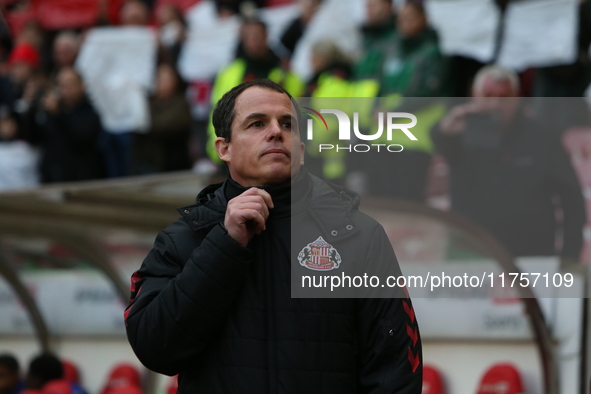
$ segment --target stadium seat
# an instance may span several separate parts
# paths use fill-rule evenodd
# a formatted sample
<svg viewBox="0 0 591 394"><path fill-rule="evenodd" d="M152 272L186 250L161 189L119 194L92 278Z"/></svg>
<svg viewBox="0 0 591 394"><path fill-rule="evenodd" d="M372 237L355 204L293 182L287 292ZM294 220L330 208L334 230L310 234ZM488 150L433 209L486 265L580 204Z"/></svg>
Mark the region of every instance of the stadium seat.
<svg viewBox="0 0 591 394"><path fill-rule="evenodd" d="M443 379L441 374L439 370L434 367L429 365L425 365L423 369L423 381L422 394L445 394Z"/></svg>
<svg viewBox="0 0 591 394"><path fill-rule="evenodd" d="M519 371L513 365L506 363L500 363L494 365L487 370L481 379L478 387L477 394L519 394L524 393L522 381Z"/></svg>

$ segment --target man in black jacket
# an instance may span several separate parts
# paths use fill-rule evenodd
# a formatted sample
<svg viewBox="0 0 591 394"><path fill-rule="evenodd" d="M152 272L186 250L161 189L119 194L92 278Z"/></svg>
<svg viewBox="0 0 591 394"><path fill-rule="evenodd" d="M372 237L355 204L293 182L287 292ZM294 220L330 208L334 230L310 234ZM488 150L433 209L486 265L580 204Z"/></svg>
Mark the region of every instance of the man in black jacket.
<svg viewBox="0 0 591 394"><path fill-rule="evenodd" d="M387 393L420 394L422 384L421 342L412 304L400 289L400 298L291 298L291 275L306 273L314 275L325 269L334 272L350 268L353 261L361 261L369 267L380 264L392 266L399 273L398 264L383 228L375 221L357 210L358 196L311 176L302 168L304 145L300 142L297 111L290 96L281 86L267 80L256 80L238 85L222 98L214 111L213 122L218 137L215 144L219 156L228 166L231 177L222 184L208 186L198 195L196 204L179 209L182 217L158 235L154 247L132 279L131 303L124 313L128 337L137 356L149 369L169 375L179 374L179 393Z"/></svg>

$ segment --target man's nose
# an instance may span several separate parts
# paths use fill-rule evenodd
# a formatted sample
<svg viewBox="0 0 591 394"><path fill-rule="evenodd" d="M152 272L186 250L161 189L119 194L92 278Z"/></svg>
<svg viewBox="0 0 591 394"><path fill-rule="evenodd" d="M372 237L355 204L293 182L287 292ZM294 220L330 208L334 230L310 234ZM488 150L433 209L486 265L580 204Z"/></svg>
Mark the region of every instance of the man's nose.
<svg viewBox="0 0 591 394"><path fill-rule="evenodd" d="M276 139L283 140L283 131L278 121L272 121L269 125L267 132L268 132L267 137L270 140Z"/></svg>

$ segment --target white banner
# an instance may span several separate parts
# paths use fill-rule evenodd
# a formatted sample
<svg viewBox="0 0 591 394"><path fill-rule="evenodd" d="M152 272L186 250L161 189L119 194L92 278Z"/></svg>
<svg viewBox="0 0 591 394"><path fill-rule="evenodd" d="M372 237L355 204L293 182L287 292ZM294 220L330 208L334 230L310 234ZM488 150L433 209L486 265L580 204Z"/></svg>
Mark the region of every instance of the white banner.
<svg viewBox="0 0 591 394"><path fill-rule="evenodd" d="M460 55L476 59L485 63L490 61L494 54L494 47L499 24L500 12L493 0L427 0L426 9L430 23L438 31L442 53L449 55Z"/></svg>
<svg viewBox="0 0 591 394"><path fill-rule="evenodd" d="M149 127L149 112L147 98L149 91L153 87L156 62L156 38L152 30L146 27L106 27L92 29L84 42L76 63L76 67L83 77L89 94L100 116L105 129L110 132L117 132L145 130Z"/></svg>
<svg viewBox="0 0 591 394"><path fill-rule="evenodd" d="M498 61L502 66L520 71L532 66L539 67L573 63L576 59L577 49L578 0L523 0L516 2L510 2L506 11L504 39Z"/></svg>
<svg viewBox="0 0 591 394"><path fill-rule="evenodd" d="M360 52L361 41L360 26L366 17L361 4L358 0L326 0L311 21L295 49L291 65L293 70L297 75L306 80L312 77L311 58L311 48L318 40L333 40L338 47L345 53L355 58Z"/></svg>
<svg viewBox="0 0 591 394"><path fill-rule="evenodd" d="M189 32L180 54L178 65L179 72L185 80L190 81L201 79L212 79L221 68L229 64L234 58L239 36L240 22L238 17L232 17L224 19L218 18L215 6L212 1L201 1L187 12L186 17L189 28Z"/></svg>
<svg viewBox="0 0 591 394"><path fill-rule="evenodd" d="M234 60L239 39L239 32L241 23L239 18L235 16L224 19L218 17L215 6L212 1L201 1L188 11L186 16L189 26L189 33L180 55L178 66L180 72L184 79L190 81L205 79L213 79L220 70ZM297 17L299 12L297 4L260 9L258 16L267 26L268 40L269 46L274 47L279 41L281 36L291 21Z"/></svg>

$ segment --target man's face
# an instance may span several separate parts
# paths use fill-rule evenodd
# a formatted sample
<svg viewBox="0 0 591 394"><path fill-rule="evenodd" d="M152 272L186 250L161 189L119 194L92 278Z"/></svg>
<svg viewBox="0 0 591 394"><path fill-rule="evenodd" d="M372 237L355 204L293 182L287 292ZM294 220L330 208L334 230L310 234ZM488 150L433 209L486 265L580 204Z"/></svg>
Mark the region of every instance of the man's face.
<svg viewBox="0 0 591 394"><path fill-rule="evenodd" d="M474 92L473 97L513 97L517 96L517 93L508 79L502 80L496 80L487 76L483 82L480 88Z"/></svg>
<svg viewBox="0 0 591 394"><path fill-rule="evenodd" d="M392 15L393 11L391 2L382 0L367 0L366 6L367 18L366 22L370 26L377 25L385 21Z"/></svg>
<svg viewBox="0 0 591 394"><path fill-rule="evenodd" d="M426 29L427 23L424 15L420 12L412 5L407 4L399 11L397 19L397 27L403 37L408 38L413 37L419 34Z"/></svg>
<svg viewBox="0 0 591 394"><path fill-rule="evenodd" d="M77 54L77 48L75 43L66 38L64 39L56 40L54 44L53 51L53 57L54 61L58 67L68 66L72 66L75 62Z"/></svg>
<svg viewBox="0 0 591 394"><path fill-rule="evenodd" d="M69 105L74 105L83 98L85 93L83 84L80 78L74 70L70 68L66 68L61 70L58 75L58 84L60 93L65 103Z"/></svg>
<svg viewBox="0 0 591 394"><path fill-rule="evenodd" d="M16 138L18 131L18 126L16 122L13 118L9 117L2 117L0 120L0 141L5 140L10 141ZM0 383L4 372L2 370L3 366L0 366Z"/></svg>
<svg viewBox="0 0 591 394"><path fill-rule="evenodd" d="M503 119L507 120L513 117L519 105L519 93L514 87L509 79L500 80L496 80L490 77L486 77L479 88L477 87L473 92L474 102L480 107L482 111L496 112L500 114Z"/></svg>
<svg viewBox="0 0 591 394"><path fill-rule="evenodd" d="M259 87L251 87L242 92L236 99L234 109L235 115L232 125L231 141L228 142L221 137L217 138L215 144L219 157L228 164L231 177L240 184L244 186L259 186L283 183L291 179L298 171L303 162L304 145L300 140L296 114L289 98L286 94Z"/></svg>
<svg viewBox="0 0 591 394"><path fill-rule="evenodd" d="M138 1L131 1L124 4L120 12L120 16L121 24L127 26L146 26L149 22L149 11L145 5Z"/></svg>
<svg viewBox="0 0 591 394"><path fill-rule="evenodd" d="M245 52L251 57L255 59L262 59L268 54L267 35L264 26L257 23L250 23L243 26L241 36Z"/></svg>

